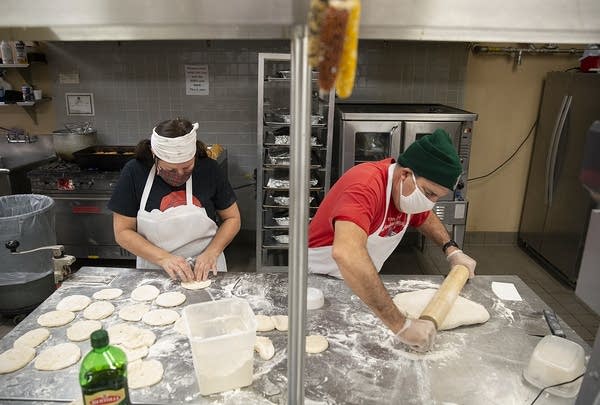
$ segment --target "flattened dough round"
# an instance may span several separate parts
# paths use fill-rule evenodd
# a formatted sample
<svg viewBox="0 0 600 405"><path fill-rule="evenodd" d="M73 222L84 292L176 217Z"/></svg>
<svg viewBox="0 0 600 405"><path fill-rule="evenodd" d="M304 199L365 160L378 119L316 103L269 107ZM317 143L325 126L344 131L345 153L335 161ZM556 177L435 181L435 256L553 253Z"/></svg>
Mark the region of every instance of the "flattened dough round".
<svg viewBox="0 0 600 405"><path fill-rule="evenodd" d="M310 335L306 337L306 352L314 354L324 352L328 347L328 341L324 336L320 335Z"/></svg>
<svg viewBox="0 0 600 405"><path fill-rule="evenodd" d="M143 285L133 290L131 294L131 298L136 301L149 301L153 300L158 296L160 292L158 288L152 285Z"/></svg>
<svg viewBox="0 0 600 405"><path fill-rule="evenodd" d="M179 318L175 323L173 327L174 330L179 333L183 335L187 336L187 330L185 322L183 318Z"/></svg>
<svg viewBox="0 0 600 405"><path fill-rule="evenodd" d="M171 324L178 320L180 316L176 311L169 309L158 309L151 311L147 312L142 318L143 322L151 326L162 326Z"/></svg>
<svg viewBox="0 0 600 405"><path fill-rule="evenodd" d="M212 280L208 279L210 280L201 281L181 282L181 287L182 287L189 290L197 290L206 288L210 286L212 282Z"/></svg>
<svg viewBox="0 0 600 405"><path fill-rule="evenodd" d="M109 316L114 312L115 308L113 304L109 302L105 301L96 301L89 305L83 312L83 316L87 319L94 320L98 320L103 319Z"/></svg>
<svg viewBox="0 0 600 405"><path fill-rule="evenodd" d="M115 299L121 296L123 292L123 290L119 288L110 288L106 289L103 289L98 291L93 294L93 298L99 300L110 300Z"/></svg>
<svg viewBox="0 0 600 405"><path fill-rule="evenodd" d="M123 307L119 312L119 317L124 320L129 321L140 321L145 313L149 311L150 306L142 303L138 303L136 304L131 304Z"/></svg>
<svg viewBox="0 0 600 405"><path fill-rule="evenodd" d="M85 308L91 303L91 299L89 297L82 295L72 295L64 298L57 304L56 309L59 310L70 311L74 312L83 310Z"/></svg>
<svg viewBox="0 0 600 405"><path fill-rule="evenodd" d="M153 359L149 360L140 360L129 363L128 368L128 385L130 389L134 389L151 386L161 381L164 371L162 364L156 360Z"/></svg>
<svg viewBox="0 0 600 405"><path fill-rule="evenodd" d="M133 362L147 356L149 351L147 346L143 346L133 349L126 348L125 346L120 345L116 345L116 347L120 348L126 355L128 362L129 363Z"/></svg>
<svg viewBox="0 0 600 405"><path fill-rule="evenodd" d="M174 291L176 292L166 292L159 295L156 299L155 303L160 306L165 307L174 307L179 305L186 301L186 297L184 294Z"/></svg>
<svg viewBox="0 0 600 405"><path fill-rule="evenodd" d="M61 310L61 311L57 310L55 311L51 311L41 315L37 320L38 324L45 327L55 327L62 326L69 323L75 318L75 314L73 312Z"/></svg>
<svg viewBox="0 0 600 405"><path fill-rule="evenodd" d="M39 354L35 361L34 366L37 369L43 371L50 371L63 369L76 363L80 360L81 352L79 346L73 343L63 343L50 347Z"/></svg>
<svg viewBox="0 0 600 405"><path fill-rule="evenodd" d="M271 339L267 337L261 336L257 336L255 342L254 346L254 350L260 355L261 359L266 360L271 359L274 355L275 351L274 346Z"/></svg>
<svg viewBox="0 0 600 405"><path fill-rule="evenodd" d="M271 316L271 318L273 322L276 329L280 331L287 331L288 329L288 316L286 315L273 315L275 316Z"/></svg>
<svg viewBox="0 0 600 405"><path fill-rule="evenodd" d="M7 350L0 355L0 374L4 374L13 372L18 370L22 368L28 364L35 356L36 351L33 348L25 346L18 346Z"/></svg>
<svg viewBox="0 0 600 405"><path fill-rule="evenodd" d="M261 332L271 331L275 329L275 325L273 321L270 316L262 315L256 315L257 327L256 331Z"/></svg>
<svg viewBox="0 0 600 405"><path fill-rule="evenodd" d="M127 323L119 323L109 327L107 331L109 335L109 340L111 344L119 344L129 349L135 349L144 346L150 346L155 342L156 338L155 334L151 331L134 326Z"/></svg>
<svg viewBox="0 0 600 405"><path fill-rule="evenodd" d="M45 328L37 328L27 332L14 341L13 347L24 346L34 348L38 346L42 343L47 340L50 335L49 329Z"/></svg>
<svg viewBox="0 0 600 405"><path fill-rule="evenodd" d="M459 295L454 304L448 313L439 330L446 330L465 325L469 325L487 322L490 317L489 313L482 305L462 297ZM397 294L393 299L394 303L403 314L409 318L418 319L421 314L432 298L437 291L436 289L424 289Z"/></svg>
<svg viewBox="0 0 600 405"><path fill-rule="evenodd" d="M87 340L90 338L91 333L102 328L102 322L95 320L82 320L76 322L71 326L67 329L66 334L69 340L77 342Z"/></svg>

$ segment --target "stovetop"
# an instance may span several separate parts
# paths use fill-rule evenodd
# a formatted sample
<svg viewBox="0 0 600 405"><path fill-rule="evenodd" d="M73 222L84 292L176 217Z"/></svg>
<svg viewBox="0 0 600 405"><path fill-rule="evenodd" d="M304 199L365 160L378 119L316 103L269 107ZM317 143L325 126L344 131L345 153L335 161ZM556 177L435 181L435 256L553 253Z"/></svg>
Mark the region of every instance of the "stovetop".
<svg viewBox="0 0 600 405"><path fill-rule="evenodd" d="M119 171L105 171L82 169L75 163L59 160L39 167L29 172L28 176L30 180L33 193L67 193L71 194L80 193L86 193L111 194L117 183L120 173Z"/></svg>

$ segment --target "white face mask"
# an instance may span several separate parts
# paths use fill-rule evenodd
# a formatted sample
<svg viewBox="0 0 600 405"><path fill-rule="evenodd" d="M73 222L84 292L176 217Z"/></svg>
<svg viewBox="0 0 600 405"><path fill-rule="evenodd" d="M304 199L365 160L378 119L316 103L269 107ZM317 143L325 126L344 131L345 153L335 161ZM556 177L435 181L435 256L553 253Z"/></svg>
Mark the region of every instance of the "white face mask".
<svg viewBox="0 0 600 405"><path fill-rule="evenodd" d="M414 214L429 211L434 207L435 203L428 199L419 188L417 185L416 180L414 173L411 173L415 186L415 190L409 195L405 197L402 193L402 189L403 181L400 182L399 201L399 210L408 214Z"/></svg>

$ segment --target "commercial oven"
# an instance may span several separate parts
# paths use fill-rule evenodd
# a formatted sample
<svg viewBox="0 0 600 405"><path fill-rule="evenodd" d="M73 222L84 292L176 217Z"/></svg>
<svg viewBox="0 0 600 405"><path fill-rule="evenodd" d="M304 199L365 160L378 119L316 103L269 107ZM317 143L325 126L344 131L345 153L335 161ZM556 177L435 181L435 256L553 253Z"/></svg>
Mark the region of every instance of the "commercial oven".
<svg viewBox="0 0 600 405"><path fill-rule="evenodd" d="M397 158L410 144L441 127L448 132L460 158L464 169L455 191L442 198L433 209L457 242L462 245L464 238L468 203L466 199L467 193L467 183L466 179L469 163L473 123L477 118L477 114L440 104L337 104L335 114L333 171L334 181L350 168L361 163L380 160L390 157Z"/></svg>

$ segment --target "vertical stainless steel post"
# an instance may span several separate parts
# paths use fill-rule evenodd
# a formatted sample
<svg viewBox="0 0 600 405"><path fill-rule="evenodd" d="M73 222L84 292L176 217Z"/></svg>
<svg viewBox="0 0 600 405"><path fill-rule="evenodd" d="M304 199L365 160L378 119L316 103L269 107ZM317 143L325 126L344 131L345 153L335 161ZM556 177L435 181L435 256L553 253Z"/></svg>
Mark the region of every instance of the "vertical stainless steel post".
<svg viewBox="0 0 600 405"><path fill-rule="evenodd" d="M288 404L299 405L304 404L304 374L305 336L307 267L308 263L307 247L309 204L309 185L310 175L309 168L311 127L310 123L311 107L311 74L308 62L308 50L307 28L304 24L293 27L291 49L291 87L290 176L290 203L289 285L288 307L289 315L288 348Z"/></svg>

